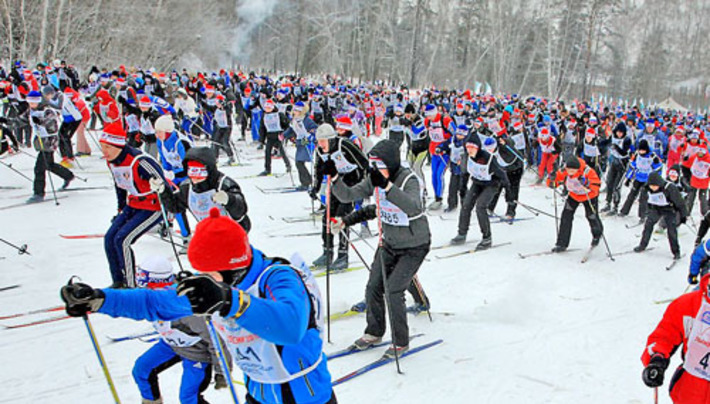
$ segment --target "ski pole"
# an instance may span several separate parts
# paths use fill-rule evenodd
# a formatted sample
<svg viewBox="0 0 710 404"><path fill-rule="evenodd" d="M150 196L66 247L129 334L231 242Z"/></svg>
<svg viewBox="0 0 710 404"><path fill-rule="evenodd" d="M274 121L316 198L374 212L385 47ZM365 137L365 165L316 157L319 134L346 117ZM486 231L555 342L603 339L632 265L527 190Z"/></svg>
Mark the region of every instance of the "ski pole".
<svg viewBox="0 0 710 404"><path fill-rule="evenodd" d="M228 384L233 401L235 404L239 404L239 400L234 385L231 374L231 370L229 369L221 339L219 337L216 331L213 323L209 317L206 317L205 320L213 345L218 357L226 380Z"/></svg>
<svg viewBox="0 0 710 404"><path fill-rule="evenodd" d="M40 149L39 153L44 162L45 170L45 174L49 179L50 184L52 192L55 202L55 206L58 206L59 204L56 194L55 187L54 188L51 172L47 173L50 167L49 167L46 156L44 150L43 142L41 136L37 136L40 145Z"/></svg>
<svg viewBox="0 0 710 404"><path fill-rule="evenodd" d="M657 404L658 404L658 387L654 387L654 403Z"/></svg>
<svg viewBox="0 0 710 404"><path fill-rule="evenodd" d="M1 164L8 168L22 177L26 179L30 182L33 182L33 180L18 170L13 167L11 163L9 164L2 161L0 161L0 165Z"/></svg>
<svg viewBox="0 0 710 404"><path fill-rule="evenodd" d="M377 213L377 219L379 235L378 248L376 256L379 254L380 266L385 297L384 301L386 306L385 308L388 314L390 325L391 338L394 349L395 362L398 374L403 374L400 367L399 358L395 337L393 316L391 306L391 301L383 253L384 252L383 243L383 237L380 200L380 193L377 189L375 190Z"/></svg>
<svg viewBox="0 0 710 404"><path fill-rule="evenodd" d="M0 241L7 245L8 245L18 250L18 254L20 255L24 254L31 255L27 250L27 244L24 244L20 246L19 247L13 244L2 238L0 238Z"/></svg>
<svg viewBox="0 0 710 404"><path fill-rule="evenodd" d="M166 228L169 237L170 243L176 259L180 268L180 273L186 272L183 267L173 239L172 230L170 224L168 220L167 213L161 198L160 192L156 192L160 206L162 215Z"/></svg>
<svg viewBox="0 0 710 404"><path fill-rule="evenodd" d="M556 234L558 240L559 238L559 227L558 214L557 197L557 193L555 188L552 188L553 193L553 197L554 211L555 220Z"/></svg>
<svg viewBox="0 0 710 404"><path fill-rule="evenodd" d="M368 271L369 273L371 270L371 268L354 244L349 238L346 234L344 230L341 230L339 234L340 236L345 238L350 246L355 252L358 257Z"/></svg>
<svg viewBox="0 0 710 404"><path fill-rule="evenodd" d="M328 343L332 343L331 338L330 311L330 277L332 250L334 241L331 232L330 222L331 218L331 187L332 179L330 174L327 179L326 190L326 252L326 296L327 304L326 302L327 330L328 328L327 337Z"/></svg>
<svg viewBox="0 0 710 404"><path fill-rule="evenodd" d="M555 216L554 215L528 205L522 203L518 200L516 200L515 203L518 204L532 213L536 216L540 214L542 214L551 218L555 218Z"/></svg>
<svg viewBox="0 0 710 404"><path fill-rule="evenodd" d="M120 400L118 395L107 365L98 343L95 333L86 313L83 318L86 328L88 332L94 349L110 389L115 402L115 403L120 404Z"/></svg>
<svg viewBox="0 0 710 404"><path fill-rule="evenodd" d="M611 261L614 262L615 260L609 246L602 227L602 232L601 236L607 250L608 255ZM597 221L598 219L601 226L601 220L595 208L593 203L591 201L588 193L584 193L587 200L593 213L597 218Z"/></svg>

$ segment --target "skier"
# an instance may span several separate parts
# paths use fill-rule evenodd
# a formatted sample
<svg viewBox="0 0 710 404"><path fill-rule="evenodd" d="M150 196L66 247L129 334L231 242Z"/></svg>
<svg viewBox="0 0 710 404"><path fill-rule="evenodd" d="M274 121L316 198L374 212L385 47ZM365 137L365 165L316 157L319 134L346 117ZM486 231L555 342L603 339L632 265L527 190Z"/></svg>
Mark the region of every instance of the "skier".
<svg viewBox="0 0 710 404"><path fill-rule="evenodd" d="M556 138L551 135L550 131L547 127L543 127L539 131L537 142L539 145L541 153L540 163L538 169L538 178L535 184L540 184L545 178L546 172L549 178L553 176L555 171L555 165L557 158L561 151L561 147L558 143Z"/></svg>
<svg viewBox="0 0 710 404"><path fill-rule="evenodd" d="M690 190L687 199L687 208L689 212L692 212L696 194L698 195L701 214L704 215L708 212L708 188L710 184L710 155L705 147L698 147L696 151L688 160L690 164Z"/></svg>
<svg viewBox="0 0 710 404"><path fill-rule="evenodd" d="M303 191L308 190L312 184L311 174L307 170L306 163L312 161L312 152L314 147L315 133L318 127L316 123L307 116L307 106L302 101L298 101L293 107L293 116L289 126L284 133L284 139L293 139L296 145L296 156L295 154L296 166L299 177L300 185L296 190Z"/></svg>
<svg viewBox="0 0 710 404"><path fill-rule="evenodd" d="M626 175L625 185L629 186L633 178L633 186L627 197L627 198L618 215L622 217L627 216L636 198L640 192L638 212L640 220L643 221L646 217L648 193L644 186L647 180L649 174L653 171L660 171L662 167L662 163L660 159L656 154L652 152L646 140L642 139L639 143L638 149L631 159Z"/></svg>
<svg viewBox="0 0 710 404"><path fill-rule="evenodd" d="M438 147L438 149L447 149L447 153L451 158L450 171L451 172L449 185L447 207L444 211L446 213L451 212L456 210L459 204L460 197L462 205L465 197L469 175L466 169L467 161L467 156L465 152L465 140L469 132L468 128L464 123L456 129L455 134L452 138Z"/></svg>
<svg viewBox="0 0 710 404"><path fill-rule="evenodd" d="M521 180L523 175L524 165L524 161L521 154L514 149L515 141L505 134L497 138L498 146L498 150L496 156L498 163L505 171L510 183L511 196L505 199L509 201L514 201L511 203L507 203L505 218L507 220L512 220L515 218L518 198L519 194ZM503 189L500 185L492 200L488 209L490 212L494 212L498 200Z"/></svg>
<svg viewBox="0 0 710 404"><path fill-rule="evenodd" d="M164 182L157 178L152 180L150 184L152 190L160 194L161 201L169 212L178 213L188 210L200 221L209 216L210 208L217 207L222 215L228 215L239 224L248 233L251 228L251 223L247 214L248 210L247 204L240 187L234 180L217 169L217 161L211 149L206 147L193 147L185 155L182 161L183 168L189 180L182 181L177 190L166 187Z"/></svg>
<svg viewBox="0 0 710 404"><path fill-rule="evenodd" d="M481 140L476 134L472 134L466 141L465 145L468 156L467 169L471 179L471 185L466 194L459 214L458 235L451 240L451 244L457 245L465 243L470 224L472 209L476 207L476 214L482 236L482 240L476 245L477 250L489 249L492 245L492 235L487 210L499 186L503 186L506 191L506 201L509 205L514 203L513 195L507 175L496 158L481 147Z"/></svg>
<svg viewBox="0 0 710 404"><path fill-rule="evenodd" d="M214 131L212 144L214 152L218 160L220 151L221 148L227 154L228 158L226 165L230 165L234 163L234 152L232 148L230 140L232 131L232 114L232 103L225 100L225 98L221 93L216 96L216 101L214 113Z"/></svg>
<svg viewBox="0 0 710 404"><path fill-rule="evenodd" d="M63 183L59 190L66 190L75 177L71 171L63 166L54 162L54 152L56 151L59 139L60 117L60 112L42 101L42 95L36 91L30 91L26 98L29 106L30 122L33 134L33 144L38 153L34 168L34 174L33 195L28 199L27 203L41 202L45 198L46 172L47 170L63 179Z"/></svg>
<svg viewBox="0 0 710 404"><path fill-rule="evenodd" d="M110 227L104 237L104 245L113 281L112 288L135 287L134 256L131 245L161 221L161 210L157 195L151 190L150 179L158 179L165 181L163 171L159 163L149 155L126 144L126 134L119 122L105 126L100 137L101 150L114 179L118 205L118 214L113 217Z"/></svg>
<svg viewBox="0 0 710 404"><path fill-rule="evenodd" d="M336 136L335 129L329 124L324 124L319 126L316 132L318 146L316 153L314 182L310 192L311 199L319 200L319 195L325 176L329 176L331 180L336 176L342 177L342 181L348 186L352 186L360 182L366 173L368 165L368 159L359 148L348 139L340 136ZM326 267L330 264L328 260L333 258L330 252L333 247L333 234L327 232L327 215L323 215L322 233L323 245L323 254L312 263L317 267ZM348 233L347 228L339 237L338 257L329 268L335 270L341 270L348 267ZM342 217L353 211L353 202L344 202L331 193L329 200L326 196L325 204L329 203L331 217Z"/></svg>
<svg viewBox="0 0 710 404"><path fill-rule="evenodd" d="M551 251L556 253L565 251L569 245L575 211L581 203L584 207L586 217L590 225L592 236L591 246L596 248L603 234L603 226L598 213L598 196L601 182L596 172L581 159L575 156L570 156L566 162L565 169L557 172L553 184L555 188L564 182L568 194L561 218L559 231L555 246Z"/></svg>
<svg viewBox="0 0 710 404"><path fill-rule="evenodd" d="M265 160L264 171L259 174L259 176L267 176L271 174L271 170L272 152L275 147L283 160L286 168L286 172L290 172L291 168L289 159L284 150L283 144L280 138L285 130L289 125L288 119L284 111L280 111L276 109L273 100L269 99L264 102L264 112L259 129L260 141L265 144Z"/></svg>
<svg viewBox="0 0 710 404"><path fill-rule="evenodd" d="M425 108L425 117L424 124L428 131L430 141L429 148L429 152L431 156L432 176L432 185L434 189L435 200L428 208L431 210L438 210L442 208L445 172L449 164L449 155L436 155L436 148L451 137L451 134L447 132L451 119L449 116L443 117L434 104L428 104Z"/></svg>
<svg viewBox="0 0 710 404"><path fill-rule="evenodd" d="M409 346L409 334L404 296L405 290L415 288L413 295L421 300L416 302L428 308L429 302L422 290L417 291L413 279L430 249L431 236L421 196L420 180L410 169L401 166L399 146L395 141L383 140L374 146L369 154L372 167L368 168L368 176L351 185L337 176L333 183L333 195L342 201L354 201L378 193L379 206L370 205L336 220L331 229L338 233L347 227L365 220L373 220L379 213L382 226L382 245L376 250L366 290L367 324L364 335L353 343L351 349L364 350L381 341L386 329L385 296L384 282L386 282L389 293L386 297L393 324L394 334L393 344L385 351L385 357L394 357L407 351ZM387 279L383 281L383 271Z"/></svg>
<svg viewBox="0 0 710 404"><path fill-rule="evenodd" d="M42 94L48 104L61 112L62 122L59 131L59 148L62 158L61 165L66 168L73 168L74 154L71 140L74 134L82 122L83 114L87 114L86 118L88 119L88 110L81 99L81 105L76 105L68 94L60 93L51 85L47 85L42 88Z"/></svg>
<svg viewBox="0 0 710 404"><path fill-rule="evenodd" d="M317 286L312 275L289 265L288 261L278 258L271 258L250 245L246 232L232 219L220 215L218 209L212 208L208 217L198 224L188 251L188 258L193 268L203 273L181 280L175 290L131 290L95 289L86 284L76 283L62 287L61 293L68 315L80 317L91 311L113 316L153 321L172 321L195 315L208 316L225 342L237 365L243 371L245 385L248 391L246 403L281 404L291 403L336 404L337 400L333 391L321 334L323 323Z"/></svg>
<svg viewBox="0 0 710 404"><path fill-rule="evenodd" d="M678 189L672 183L666 183L658 172L653 171L649 174L646 186L648 194L648 206L649 210L646 218L641 240L638 246L633 250L640 253L646 249L650 240L655 224L663 217L666 227L671 250L675 261L681 258L677 234L677 225L686 223L687 217L687 213L684 202ZM676 217L678 213L680 215L679 222L676 222Z"/></svg>
<svg viewBox="0 0 710 404"><path fill-rule="evenodd" d="M182 404L208 404L202 394L208 387L212 378L213 369L215 369L216 389L228 387L220 368L204 318L197 316L189 316L173 321L153 321L153 327L160 336L160 340L138 358L133 368L132 374L140 392L143 403L163 404L157 377L164 371L181 362L183 370L180 387L179 399ZM174 290L176 283L172 266L165 257L153 256L145 259L136 268L136 287L152 290ZM231 356L226 362L231 364Z"/></svg>
<svg viewBox="0 0 710 404"><path fill-rule="evenodd" d="M710 276L706 267L700 272L699 261L691 261L690 284L697 284L699 279L699 289L682 295L670 303L657 327L649 336L641 358L644 368L641 379L648 387L655 388L662 386L665 378L665 372L669 365L671 355L681 348L681 363L674 373L670 385L670 397L674 403L693 404L704 404L710 402L710 372L707 365L710 360L710 326L708 320L708 311L710 311ZM692 258L704 256L707 260L708 246L697 246Z"/></svg>
<svg viewBox="0 0 710 404"><path fill-rule="evenodd" d="M627 136L627 127L622 121L614 128L611 142L610 157L611 163L606 180L607 184L606 203L605 207L601 211L602 213L606 212L610 215L616 215L621 198L620 188L623 181L624 174L627 170L632 144L631 136Z"/></svg>

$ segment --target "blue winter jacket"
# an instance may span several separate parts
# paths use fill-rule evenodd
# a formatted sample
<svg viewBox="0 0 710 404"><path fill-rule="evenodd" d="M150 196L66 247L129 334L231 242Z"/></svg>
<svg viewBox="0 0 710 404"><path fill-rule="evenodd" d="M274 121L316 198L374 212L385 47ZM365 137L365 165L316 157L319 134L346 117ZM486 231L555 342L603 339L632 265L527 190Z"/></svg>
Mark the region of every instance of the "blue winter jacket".
<svg viewBox="0 0 710 404"><path fill-rule="evenodd" d="M175 176L173 181L176 185L184 180L186 176L182 162L184 160L186 152L185 142L181 141L180 137L178 136L177 132L173 132L164 142L157 138L157 145L161 164L164 170L173 172ZM166 156L165 151L171 154L175 154L172 156Z"/></svg>
<svg viewBox="0 0 710 404"><path fill-rule="evenodd" d="M710 238L696 247L691 257L689 275L699 275L700 270L703 264L710 258L710 254L707 253L710 251Z"/></svg>
<svg viewBox="0 0 710 404"><path fill-rule="evenodd" d="M297 134L290 124L283 134L284 138L288 139L292 138L296 139L296 153L295 158L297 162L310 162L315 143L315 135L318 125L313 120L308 117L304 117L303 122L305 129L310 135L302 142L297 141Z"/></svg>
<svg viewBox="0 0 710 404"><path fill-rule="evenodd" d="M251 396L261 403L276 404L291 402L310 404L322 404L330 400L332 393L331 377L327 367L327 359L322 350L323 343L318 329L309 327L311 316L310 297L300 276L291 268L285 265L274 264L273 259L265 257L261 252L252 247L253 257L249 271L244 280L233 289L233 302L239 302L238 290L247 290L269 266L276 265L260 280L259 289L264 298L252 297L250 306L236 321L237 325L281 347L281 360L290 373L295 373L317 361L319 354L324 356L317 368L301 377L287 383L294 401L284 400L282 393L284 385L266 384L255 382L245 375L245 383ZM189 300L184 296L179 296L172 290L122 289L104 289L105 301L99 312L111 316L153 321L159 320L170 321L193 315ZM236 303L227 317L234 316L238 308Z"/></svg>

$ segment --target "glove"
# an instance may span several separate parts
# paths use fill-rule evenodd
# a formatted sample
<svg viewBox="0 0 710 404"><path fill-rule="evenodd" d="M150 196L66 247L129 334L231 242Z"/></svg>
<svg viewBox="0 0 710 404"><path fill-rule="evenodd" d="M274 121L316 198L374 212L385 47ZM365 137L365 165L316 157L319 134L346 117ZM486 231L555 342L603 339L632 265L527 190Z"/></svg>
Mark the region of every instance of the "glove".
<svg viewBox="0 0 710 404"><path fill-rule="evenodd" d="M631 184L631 179L627 179L624 183L625 188L626 187L629 187Z"/></svg>
<svg viewBox="0 0 710 404"><path fill-rule="evenodd" d="M688 277L688 283L691 285L697 285L698 283L698 275L689 274Z"/></svg>
<svg viewBox="0 0 710 404"><path fill-rule="evenodd" d="M664 373L669 364L669 360L664 358L660 355L654 355L651 360L648 366L644 370L642 374L642 378L645 384L649 387L657 387L662 386L664 377Z"/></svg>
<svg viewBox="0 0 710 404"><path fill-rule="evenodd" d="M347 227L342 218L338 217L334 217L336 218L331 218L331 225L330 223L331 234L338 234L344 229Z"/></svg>
<svg viewBox="0 0 710 404"><path fill-rule="evenodd" d="M175 176L174 172L172 171L164 171L164 174L165 178L171 181L174 180Z"/></svg>
<svg viewBox="0 0 710 404"><path fill-rule="evenodd" d="M385 178L382 174L378 168L372 167L369 171L370 180L373 186L385 189L390 182L388 178Z"/></svg>
<svg viewBox="0 0 710 404"><path fill-rule="evenodd" d="M61 288L60 295L66 306L65 310L69 316L76 317L81 317L90 312L95 312L99 310L103 304L105 299L105 295L103 291L99 289L95 289L88 285L83 283L71 283Z"/></svg>
<svg viewBox="0 0 710 404"><path fill-rule="evenodd" d="M442 149L437 147L436 149L435 147L435 154L437 155L441 155L442 153Z"/></svg>
<svg viewBox="0 0 710 404"><path fill-rule="evenodd" d="M681 217L679 220L679 224L685 224L687 221L687 217Z"/></svg>
<svg viewBox="0 0 710 404"><path fill-rule="evenodd" d="M179 296L186 296L190 302L191 307L194 314L199 315L211 314L218 311L222 316L226 316L229 312L232 304L232 290L228 285L217 281L209 275L198 275L191 276L179 281L176 291Z"/></svg>
<svg viewBox="0 0 710 404"><path fill-rule="evenodd" d="M279 141L283 142L285 138L284 137L281 133L279 136L278 134L278 137Z"/></svg>
<svg viewBox="0 0 710 404"><path fill-rule="evenodd" d="M150 187L153 192L160 193L158 194L163 193L165 189L165 185L163 180L159 178L153 177L149 180Z"/></svg>
<svg viewBox="0 0 710 404"><path fill-rule="evenodd" d="M318 201L319 199L319 190L318 190L314 187L310 189L308 193L311 199Z"/></svg>
<svg viewBox="0 0 710 404"><path fill-rule="evenodd" d="M223 374L216 373L214 378L215 384L214 388L217 390L223 389L228 387L228 385L225 378Z"/></svg>
<svg viewBox="0 0 710 404"><path fill-rule="evenodd" d="M225 191L221 190L217 192L212 196L212 200L216 203L223 205L227 204L229 200L229 196Z"/></svg>
<svg viewBox="0 0 710 404"><path fill-rule="evenodd" d="M330 160L325 161L323 168L323 174L325 175L332 176L330 177L337 175L338 171L334 161L332 159L328 159Z"/></svg>

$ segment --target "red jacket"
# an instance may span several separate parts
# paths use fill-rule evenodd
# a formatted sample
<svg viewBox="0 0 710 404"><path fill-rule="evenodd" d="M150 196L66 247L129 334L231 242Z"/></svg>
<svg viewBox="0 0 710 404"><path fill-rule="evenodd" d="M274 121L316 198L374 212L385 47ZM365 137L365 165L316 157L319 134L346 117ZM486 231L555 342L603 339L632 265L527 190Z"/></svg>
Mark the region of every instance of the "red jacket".
<svg viewBox="0 0 710 404"><path fill-rule="evenodd" d="M710 154L706 151L704 155L700 157L700 154L696 153L690 157L688 161L691 172L690 186L696 189L707 189L710 182Z"/></svg>
<svg viewBox="0 0 710 404"><path fill-rule="evenodd" d="M112 97L108 91L104 89L99 89L96 96L99 102L95 104L93 108L95 112L101 119L105 125L118 121L120 122L120 112L116 100Z"/></svg>
<svg viewBox="0 0 710 404"><path fill-rule="evenodd" d="M587 165L583 160L578 158L581 166L573 176L568 176L566 169L557 172L555 182L558 184L564 181L567 185L569 197L578 202L584 202L593 199L598 196L601 182L595 170ZM577 192L573 189L576 184L580 184L589 190L589 193Z"/></svg>
<svg viewBox="0 0 710 404"><path fill-rule="evenodd" d="M425 118L425 125L429 132L430 138L432 139L430 143L429 150L430 154L432 155L436 154L436 148L447 140L450 139L451 135L447 129L452 119L448 116L442 117L441 113L437 113L437 115L433 119ZM443 136L443 140L438 142L433 140L440 136ZM439 134L433 133L436 131L437 133L440 129L441 133Z"/></svg>
<svg viewBox="0 0 710 404"><path fill-rule="evenodd" d="M662 319L654 331L650 334L644 351L641 358L643 365L647 367L653 355L660 355L667 360L682 344L681 357L685 361L688 348L688 337L704 298L709 301L707 294L707 286L710 275L706 275L701 278L699 290L685 294L674 300L667 308ZM671 380L669 388L671 398L675 404L705 404L710 403L710 382L692 375L685 370L682 363L677 369ZM710 338L702 343L706 345L710 342Z"/></svg>

